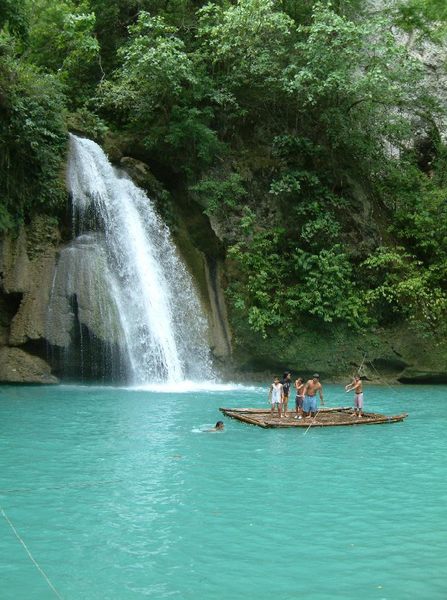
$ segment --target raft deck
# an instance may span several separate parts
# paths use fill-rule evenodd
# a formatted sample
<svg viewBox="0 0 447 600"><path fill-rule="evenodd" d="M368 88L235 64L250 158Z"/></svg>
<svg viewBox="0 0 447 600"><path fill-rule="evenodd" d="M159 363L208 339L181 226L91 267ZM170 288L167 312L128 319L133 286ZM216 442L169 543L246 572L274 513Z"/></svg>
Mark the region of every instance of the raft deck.
<svg viewBox="0 0 447 600"><path fill-rule="evenodd" d="M220 408L219 410L226 416L246 423L264 428L283 428L294 427L298 428L321 427L355 425L387 424L402 421L408 416L408 412L399 415L389 416L377 413L368 413L364 412L362 417L355 416L352 407L335 407L333 408L323 408L317 412L317 416L312 418L294 419L295 413L289 411L287 417L279 418L276 412L272 418L270 410L253 408Z"/></svg>

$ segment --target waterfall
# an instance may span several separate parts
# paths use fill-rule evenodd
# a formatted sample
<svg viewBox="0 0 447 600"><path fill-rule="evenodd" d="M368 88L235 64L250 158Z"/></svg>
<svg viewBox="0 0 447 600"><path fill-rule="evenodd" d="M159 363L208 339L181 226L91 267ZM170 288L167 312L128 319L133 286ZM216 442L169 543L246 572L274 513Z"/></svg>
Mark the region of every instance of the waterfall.
<svg viewBox="0 0 447 600"><path fill-rule="evenodd" d="M47 338L52 345L67 347L75 318L72 299L76 301L77 320L95 337L118 348L129 382L139 384L167 381L173 383L188 379L202 380L211 378L207 324L192 280L177 252L169 231L156 212L150 198L123 173L113 167L100 147L91 140L70 135L70 153L67 172L67 180L72 199L74 241L61 252L55 273L49 311Z"/></svg>

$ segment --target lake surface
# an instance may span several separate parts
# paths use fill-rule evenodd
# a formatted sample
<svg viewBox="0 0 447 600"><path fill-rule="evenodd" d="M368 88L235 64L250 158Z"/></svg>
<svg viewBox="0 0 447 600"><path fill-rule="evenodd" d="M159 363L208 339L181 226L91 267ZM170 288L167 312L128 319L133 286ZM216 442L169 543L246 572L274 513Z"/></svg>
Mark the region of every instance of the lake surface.
<svg viewBox="0 0 447 600"><path fill-rule="evenodd" d="M203 385L201 389L135 389L73 386L0 388L0 507L0 596L2 600L52 599L58 596L67 600L150 599L221 600L367 599L407 600L411 598L443 599L447 598L447 386L366 387L365 409L389 414L410 413L406 422L387 425L300 430L265 430L223 418L218 411L219 406L266 406L266 388ZM327 406L347 405L352 398L338 386L326 386ZM221 418L225 421L225 432L207 433L201 431ZM42 571L38 570L17 535Z"/></svg>

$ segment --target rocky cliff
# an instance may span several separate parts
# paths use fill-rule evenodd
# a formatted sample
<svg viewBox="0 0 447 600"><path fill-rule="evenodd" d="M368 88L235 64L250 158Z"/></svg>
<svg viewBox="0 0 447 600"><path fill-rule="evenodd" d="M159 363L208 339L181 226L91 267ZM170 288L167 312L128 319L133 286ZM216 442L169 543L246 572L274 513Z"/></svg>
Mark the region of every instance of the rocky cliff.
<svg viewBox="0 0 447 600"><path fill-rule="evenodd" d="M328 381L344 381L347 375L361 367L362 376L376 383L398 382L403 383L447 383L447 343L436 342L430 332L415 329L411 324L400 323L366 332L356 332L329 326L326 331L316 330L311 324L264 339L249 329L248 324L232 311L226 293L228 282L238 275L224 249L237 238L238 230L226 216L208 218L203 213L203 208L188 195L174 195L166 201L169 206L174 234L181 250L201 290L213 332L214 352L219 359L223 374L230 379L254 380L271 376L273 370L279 374L286 368L307 376L316 370ZM360 238L368 253L381 243L386 234L386 225L380 210L358 183L352 181L350 186L353 206L350 228L353 247ZM255 183L252 193L259 207L263 200L255 185L263 175L253 171L252 179ZM270 208L266 205L265 210L267 215ZM269 203L271 199L267 198L263 202Z"/></svg>
<svg viewBox="0 0 447 600"><path fill-rule="evenodd" d="M101 312L101 297L106 288L100 277L107 267L96 238L96 233L80 236L74 241L64 239L56 219L41 216L33 219L29 224L0 238L0 381L10 383L57 383L57 375L68 376L73 379L98 377L98 372L90 364L98 364L91 353L104 355L106 377L120 379L123 365L112 357L120 354L117 328L110 310ZM218 366L226 363L231 353L231 335L227 319L223 287L223 275L221 253L215 237L199 207L193 204L174 201L144 163L136 159L118 154L116 161L157 203L159 211L170 225L179 250L194 278L209 321L210 345ZM68 231L71 226L68 222L61 227ZM114 361L118 365L116 373L112 373Z"/></svg>
<svg viewBox="0 0 447 600"><path fill-rule="evenodd" d="M45 332L46 328L47 312L57 252L60 239L59 231L54 219L46 217L37 217L28 226L22 226L18 232L4 236L0 241L0 337L1 341L0 356L0 380L4 382L17 383L56 383L57 379L51 373L50 367L44 359L46 344Z"/></svg>
<svg viewBox="0 0 447 600"><path fill-rule="evenodd" d="M249 330L246 323L228 309L225 291L228 282L235 274L225 250L229 238L234 239L237 234L227 221L214 218L213 223L203 214L203 208L187 194L173 187L170 192L156 179L147 165L137 159L118 155L117 159L139 185L147 190L157 203L159 211L169 223L179 249L194 277L209 318L212 348L218 369L226 378L256 379L287 368L305 375L317 370L327 380L342 380L359 366L364 377L377 382L399 381L404 383L447 382L447 344L435 343L427 332L416 331L402 323L366 333L356 333L334 328L325 332L301 325L295 330L265 339ZM59 365L52 348L67 349L70 343L82 343L72 334L76 324L98 340L100 352L103 343L113 344L113 328L101 322L101 317L89 312L89 294L94 294L96 290L82 288L88 284L79 275L76 314L69 299L57 291L63 287L55 275L56 261L61 268L65 251L71 246L61 240L61 233L55 220L48 217L38 217L15 233L3 236L0 245L0 381L12 383L56 383ZM369 240L380 239L380 222L374 220L374 208L363 193L353 190L358 202L357 215L363 214L370 230ZM70 372L75 378L81 366L74 360ZM57 300L49 311L51 293ZM59 278L65 269L59 268Z"/></svg>

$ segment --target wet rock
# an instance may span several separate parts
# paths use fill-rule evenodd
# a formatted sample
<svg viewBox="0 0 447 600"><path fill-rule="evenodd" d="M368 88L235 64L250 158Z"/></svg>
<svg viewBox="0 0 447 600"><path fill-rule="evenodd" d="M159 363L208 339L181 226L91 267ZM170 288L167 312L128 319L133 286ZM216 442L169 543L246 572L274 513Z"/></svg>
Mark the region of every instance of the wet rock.
<svg viewBox="0 0 447 600"><path fill-rule="evenodd" d="M36 356L31 355L19 348L4 347L0 349L0 381L3 383L17 383L40 384L54 384L58 383L57 378L52 375L50 367L44 360Z"/></svg>
<svg viewBox="0 0 447 600"><path fill-rule="evenodd" d="M29 289L29 259L27 253L26 235L25 228L21 227L17 235L9 234L2 239L0 245L0 258L1 286L6 294L14 293L22 293Z"/></svg>
<svg viewBox="0 0 447 600"><path fill-rule="evenodd" d="M372 383L382 384L405 383L441 383L447 381L447 342L435 346L430 338L417 335L405 323L392 328L385 328L372 332L359 333L341 329L336 333L328 331L309 331L303 327L289 334L285 344L282 338L268 338L264 340L246 329L243 336L237 331L234 359L234 369L240 373L258 373L262 375L267 371L270 375L279 374L285 369L291 369L294 374L305 376L318 371L324 380L345 384L354 373L358 373L364 378Z"/></svg>
<svg viewBox="0 0 447 600"><path fill-rule="evenodd" d="M209 258L205 265L206 269L206 277L208 289L208 296L210 301L210 305L208 313L208 318L210 329L210 335L213 355L217 358L224 359L230 356L232 347L231 340L232 336L228 321L227 310L223 291L221 267L218 261Z"/></svg>
<svg viewBox="0 0 447 600"><path fill-rule="evenodd" d="M51 299L48 305L45 335L51 345L66 348L70 346L76 326L82 325L94 336L103 342L118 345L122 337L118 308L111 297L110 288L113 284L113 278L110 274L101 234L83 234L74 240L60 251L58 263L53 278Z"/></svg>
<svg viewBox="0 0 447 600"><path fill-rule="evenodd" d="M23 293L20 305L10 324L9 345L17 346L33 340L45 339L47 311L51 289L59 236L57 225L53 219L37 216L26 230L22 230L15 244L6 238L4 244L6 251L3 255L4 275L3 286L6 293L19 292Z"/></svg>
<svg viewBox="0 0 447 600"><path fill-rule="evenodd" d="M166 196L167 192L163 186L153 174L148 165L141 161L127 156L121 158L120 165L128 174L136 185L147 191L149 197L157 201L161 200Z"/></svg>

